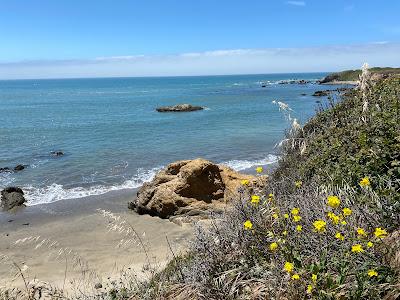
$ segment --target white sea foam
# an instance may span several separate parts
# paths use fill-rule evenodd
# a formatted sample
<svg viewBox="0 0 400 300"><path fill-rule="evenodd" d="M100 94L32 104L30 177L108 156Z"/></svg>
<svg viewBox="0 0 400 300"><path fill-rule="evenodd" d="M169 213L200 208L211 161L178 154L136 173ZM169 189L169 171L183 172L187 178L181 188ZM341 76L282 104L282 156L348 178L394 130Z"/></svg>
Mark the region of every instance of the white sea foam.
<svg viewBox="0 0 400 300"><path fill-rule="evenodd" d="M237 171L240 171L252 168L252 167L259 166L267 165L275 163L278 161L278 156L270 154L268 156L262 159L256 160L233 160L225 162L223 164Z"/></svg>
<svg viewBox="0 0 400 300"><path fill-rule="evenodd" d="M66 188L62 185L54 183L49 186L41 188L37 188L30 186L23 187L27 201L28 200L27 204L31 206L41 204L50 203L62 200L70 199L74 199L103 194L108 192L126 189L131 189L140 187L143 183L151 181L155 175L162 167L158 167L148 170L139 169L136 175L120 184L111 186L99 185L86 188L82 187Z"/></svg>
<svg viewBox="0 0 400 300"><path fill-rule="evenodd" d="M139 169L136 175L120 184L110 186L102 185L97 185L89 187L82 187L66 188L62 185L54 183L48 186L40 188L29 186L22 187L26 197L30 206L35 205L55 202L60 200L75 199L104 194L108 192L121 190L137 188L143 185L143 183L151 181L159 170L160 170L164 167L160 166L149 170ZM257 160L233 160L221 163L228 166L237 171L241 171L247 169L257 166L267 165L277 162L278 158L277 156L271 154L264 158ZM6 179L11 182L6 182L5 176L0 177L2 185L7 185L12 182L12 176Z"/></svg>

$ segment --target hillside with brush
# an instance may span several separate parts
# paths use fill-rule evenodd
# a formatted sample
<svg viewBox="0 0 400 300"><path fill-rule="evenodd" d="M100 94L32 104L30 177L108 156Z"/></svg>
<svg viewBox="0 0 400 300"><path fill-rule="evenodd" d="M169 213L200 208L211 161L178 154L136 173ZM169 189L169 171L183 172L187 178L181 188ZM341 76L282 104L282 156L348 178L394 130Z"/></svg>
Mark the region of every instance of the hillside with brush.
<svg viewBox="0 0 400 300"><path fill-rule="evenodd" d="M359 77L361 74L361 69L356 69L358 70L344 70L346 71L332 73L328 75L319 82L321 83L341 82L358 81ZM369 69L373 77L375 76L376 78L381 77L386 77L396 75L400 75L400 68L382 67L374 67Z"/></svg>

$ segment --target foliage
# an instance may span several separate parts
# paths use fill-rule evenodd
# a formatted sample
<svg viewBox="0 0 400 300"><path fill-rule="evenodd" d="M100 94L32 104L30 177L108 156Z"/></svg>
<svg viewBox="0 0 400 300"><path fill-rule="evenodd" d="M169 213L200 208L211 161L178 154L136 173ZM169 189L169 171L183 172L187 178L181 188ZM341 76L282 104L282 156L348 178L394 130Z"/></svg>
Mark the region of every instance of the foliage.
<svg viewBox="0 0 400 300"><path fill-rule="evenodd" d="M359 75L361 75L361 70L357 69L359 70L346 70L341 72L333 73L330 74L325 78L327 82L335 80L340 81L356 81L359 79ZM375 68L370 68L371 73L375 73L387 75L385 74L400 74L400 68L380 67L373 67Z"/></svg>
<svg viewBox="0 0 400 300"><path fill-rule="evenodd" d="M298 132L296 138L305 140L308 145L301 155L297 148L284 147L281 163L276 172L277 178L295 172L302 181L313 181L323 184L341 185L345 183L357 188L360 192L357 202L366 202L392 228L397 228L400 223L400 102L400 78L391 78L377 83L368 92L366 107L363 103L362 91L353 90L344 96L344 100L334 104L333 98L328 108L321 111L304 126L302 131ZM367 175L371 181L371 187L380 198L380 202L362 195L362 188L359 183L360 179Z"/></svg>

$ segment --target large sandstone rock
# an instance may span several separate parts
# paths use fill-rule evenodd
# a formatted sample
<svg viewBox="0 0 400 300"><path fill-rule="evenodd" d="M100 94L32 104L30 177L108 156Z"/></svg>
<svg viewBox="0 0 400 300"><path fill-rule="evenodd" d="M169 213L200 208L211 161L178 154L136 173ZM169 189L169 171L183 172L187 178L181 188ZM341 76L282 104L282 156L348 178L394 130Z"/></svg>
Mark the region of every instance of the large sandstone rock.
<svg viewBox="0 0 400 300"><path fill-rule="evenodd" d="M10 210L16 207L24 207L25 205L26 200L24 197L24 193L21 188L15 187L8 187L1 191L1 199L0 203L3 210Z"/></svg>
<svg viewBox="0 0 400 300"><path fill-rule="evenodd" d="M254 176L241 174L225 166L213 164L212 162L202 159L191 160L179 161L171 164L157 174L152 182L143 185L137 194L137 198L128 204L129 208L133 209L140 214L148 214L164 218L168 218L172 216L185 214L190 215L198 215L206 211L222 210L231 198L238 195L238 189L242 186L241 180L249 180L249 189L256 187L261 187L267 176L256 177Z"/></svg>

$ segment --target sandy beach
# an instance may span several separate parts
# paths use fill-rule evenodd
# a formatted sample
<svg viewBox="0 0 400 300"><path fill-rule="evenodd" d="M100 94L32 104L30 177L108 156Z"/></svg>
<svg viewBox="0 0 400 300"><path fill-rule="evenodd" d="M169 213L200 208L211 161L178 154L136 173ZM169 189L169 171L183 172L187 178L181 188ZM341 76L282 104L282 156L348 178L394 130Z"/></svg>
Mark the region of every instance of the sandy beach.
<svg viewBox="0 0 400 300"><path fill-rule="evenodd" d="M192 230L190 226L182 227L166 220L146 215L141 216L127 209L126 205L128 200L136 194L136 190L125 190L82 199L59 201L54 203L38 205L25 208L17 213L0 213L0 280L0 286L23 286L23 282L20 276L15 276L16 270L10 266L14 262L23 269L24 274L28 281L35 279L50 283L54 286L63 287L65 282L65 289L71 289L76 288L76 284L84 282L90 287L97 283L105 284L108 278L116 278L121 270L129 268L135 270L140 277L142 266L147 263L146 255L137 241L131 241L119 247L120 242L129 241L134 234L124 236L120 231L128 225L117 227L122 220L126 220L138 234L148 249L148 254L152 263L162 265L172 257L166 238L167 236L174 252L179 252L189 240ZM108 211L122 218L117 222L112 222L110 215L105 217L98 209ZM91 276L82 277L84 271ZM114 226L114 230L109 229Z"/></svg>

